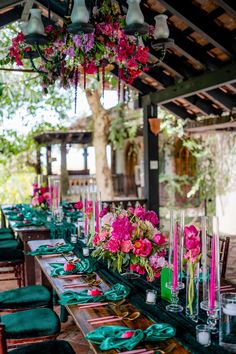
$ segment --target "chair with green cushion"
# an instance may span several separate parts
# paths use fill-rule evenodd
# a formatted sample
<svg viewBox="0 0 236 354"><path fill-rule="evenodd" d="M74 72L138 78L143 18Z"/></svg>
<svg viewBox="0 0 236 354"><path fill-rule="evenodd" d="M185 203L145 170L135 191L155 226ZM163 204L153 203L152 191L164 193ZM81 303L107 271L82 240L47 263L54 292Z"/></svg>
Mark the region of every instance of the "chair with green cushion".
<svg viewBox="0 0 236 354"><path fill-rule="evenodd" d="M30 286L8 290L9 291L0 292L0 311L9 312L21 311L23 310L40 307L53 307L52 295L50 291L45 287L41 285L32 285Z"/></svg>
<svg viewBox="0 0 236 354"><path fill-rule="evenodd" d="M0 234L9 233L13 233L11 228L0 228Z"/></svg>
<svg viewBox="0 0 236 354"><path fill-rule="evenodd" d="M13 280L17 280L18 286L20 287L25 284L24 283L24 256L22 247L21 243L14 239L10 239L6 240L0 240L0 274L6 274L13 273L15 277L7 278L0 278L0 281Z"/></svg>
<svg viewBox="0 0 236 354"><path fill-rule="evenodd" d="M24 311L16 312L0 316L0 320L1 324L5 326L5 336L8 348L16 345L39 342L56 338L60 332L60 320L56 313L52 310L47 308L38 308Z"/></svg>
<svg viewBox="0 0 236 354"><path fill-rule="evenodd" d="M15 239L14 233L13 233L12 229L8 228L1 228L0 231L0 241L4 240L8 240Z"/></svg>

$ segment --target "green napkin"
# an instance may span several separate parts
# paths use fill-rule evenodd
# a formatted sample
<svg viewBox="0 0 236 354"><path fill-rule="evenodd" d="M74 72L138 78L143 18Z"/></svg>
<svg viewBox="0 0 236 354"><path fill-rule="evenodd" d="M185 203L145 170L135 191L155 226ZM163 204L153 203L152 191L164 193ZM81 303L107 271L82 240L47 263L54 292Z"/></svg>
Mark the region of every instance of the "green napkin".
<svg viewBox="0 0 236 354"><path fill-rule="evenodd" d="M121 326L104 326L100 327L95 330L90 332L86 335L86 339L95 344L99 345L101 350L122 349L132 350L138 344L142 341L161 341L166 339L171 338L175 335L176 331L172 326L164 323L160 323L158 324L154 324L150 326L145 330L138 329L134 330L127 327Z"/></svg>
<svg viewBox="0 0 236 354"><path fill-rule="evenodd" d="M10 215L8 216L8 220L13 221L23 221L24 220L24 216L18 216L15 214Z"/></svg>
<svg viewBox="0 0 236 354"><path fill-rule="evenodd" d="M23 227L42 226L44 225L44 222L40 221L30 221L26 223L25 223L21 221L17 222L14 225L14 227L19 228Z"/></svg>
<svg viewBox="0 0 236 354"><path fill-rule="evenodd" d="M130 290L127 286L118 283L118 284L113 285L111 289L104 293L96 296L88 295L88 290L84 290L78 293L79 292L70 291L70 290L65 292L60 295L60 304L63 305L81 304L89 302L98 302L108 300L113 301L117 301L121 300L125 298L129 295L130 291Z"/></svg>
<svg viewBox="0 0 236 354"><path fill-rule="evenodd" d="M123 326L102 326L93 331L89 332L86 336L86 339L95 344L99 345L100 350L120 349L119 350L123 349L132 350L139 342L143 340L144 336L143 331L139 329L135 330L132 330L127 327ZM132 332L133 334L131 338L122 338L122 335L127 332Z"/></svg>
<svg viewBox="0 0 236 354"><path fill-rule="evenodd" d="M64 271L64 263L52 263L49 265L53 268L54 268L51 273L51 276L66 275L76 274L85 273L91 273L95 271L95 265L88 259L84 259L79 262L75 264L75 268L72 270L68 271Z"/></svg>
<svg viewBox="0 0 236 354"><path fill-rule="evenodd" d="M6 211L5 214L9 216L14 216L20 212L18 211Z"/></svg>
<svg viewBox="0 0 236 354"><path fill-rule="evenodd" d="M37 250L28 253L28 255L33 255L31 256L40 255L56 254L67 253L73 251L74 248L75 247L70 244L63 244L63 245L52 247L48 245L43 245L39 246Z"/></svg>

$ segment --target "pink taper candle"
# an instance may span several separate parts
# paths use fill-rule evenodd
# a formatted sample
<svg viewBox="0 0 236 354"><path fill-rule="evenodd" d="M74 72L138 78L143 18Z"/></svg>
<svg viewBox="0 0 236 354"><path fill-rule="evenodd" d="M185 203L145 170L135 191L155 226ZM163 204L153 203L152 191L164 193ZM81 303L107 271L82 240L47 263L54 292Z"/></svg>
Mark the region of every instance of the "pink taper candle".
<svg viewBox="0 0 236 354"><path fill-rule="evenodd" d="M88 206L87 199L85 199L85 203L84 214L84 232L86 236L87 234L88 224L88 220L87 216L86 212L87 214L87 208Z"/></svg>
<svg viewBox="0 0 236 354"><path fill-rule="evenodd" d="M215 288L216 276L215 272L216 264L216 257L215 253L216 247L215 242L216 244L215 236L215 234L212 238L211 247L211 263L210 276L209 295L210 299L209 300L209 304L210 310L214 310L215 302Z"/></svg>
<svg viewBox="0 0 236 354"><path fill-rule="evenodd" d="M99 233L99 204L98 200L96 200L95 205L95 232L98 233Z"/></svg>
<svg viewBox="0 0 236 354"><path fill-rule="evenodd" d="M173 254L173 278L172 285L175 291L176 287L177 289L178 283L178 227L177 222L174 226L174 237Z"/></svg>

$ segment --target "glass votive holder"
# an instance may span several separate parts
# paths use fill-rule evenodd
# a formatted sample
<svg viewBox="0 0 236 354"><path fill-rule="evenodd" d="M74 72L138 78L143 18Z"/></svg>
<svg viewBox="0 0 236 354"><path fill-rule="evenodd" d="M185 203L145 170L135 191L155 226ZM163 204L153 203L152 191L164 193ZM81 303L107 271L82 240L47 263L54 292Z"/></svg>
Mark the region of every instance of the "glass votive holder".
<svg viewBox="0 0 236 354"><path fill-rule="evenodd" d="M77 243L77 235L75 234L71 234L71 243Z"/></svg>
<svg viewBox="0 0 236 354"><path fill-rule="evenodd" d="M52 221L52 217L51 216L47 216L47 222L51 222Z"/></svg>
<svg viewBox="0 0 236 354"><path fill-rule="evenodd" d="M87 247L83 247L82 250L83 256L85 257L89 256L89 248Z"/></svg>
<svg viewBox="0 0 236 354"><path fill-rule="evenodd" d="M157 291L156 290L148 289L146 291L146 304L152 304L152 305L156 304L157 295Z"/></svg>
<svg viewBox="0 0 236 354"><path fill-rule="evenodd" d="M66 219L67 224L68 223L71 223L71 217L68 216Z"/></svg>
<svg viewBox="0 0 236 354"><path fill-rule="evenodd" d="M196 338L197 342L206 347L210 346L211 342L211 334L210 327L207 325L201 324L196 326Z"/></svg>

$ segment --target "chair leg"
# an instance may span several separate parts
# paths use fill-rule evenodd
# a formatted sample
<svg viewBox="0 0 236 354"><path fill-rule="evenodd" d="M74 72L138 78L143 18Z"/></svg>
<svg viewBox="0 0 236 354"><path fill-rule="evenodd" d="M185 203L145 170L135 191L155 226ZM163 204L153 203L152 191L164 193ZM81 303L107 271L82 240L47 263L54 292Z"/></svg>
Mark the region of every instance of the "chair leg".
<svg viewBox="0 0 236 354"><path fill-rule="evenodd" d="M7 354L7 347L5 335L5 325L0 323L0 354Z"/></svg>

